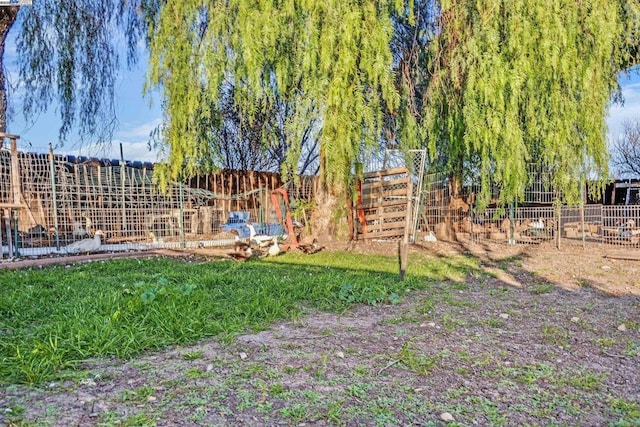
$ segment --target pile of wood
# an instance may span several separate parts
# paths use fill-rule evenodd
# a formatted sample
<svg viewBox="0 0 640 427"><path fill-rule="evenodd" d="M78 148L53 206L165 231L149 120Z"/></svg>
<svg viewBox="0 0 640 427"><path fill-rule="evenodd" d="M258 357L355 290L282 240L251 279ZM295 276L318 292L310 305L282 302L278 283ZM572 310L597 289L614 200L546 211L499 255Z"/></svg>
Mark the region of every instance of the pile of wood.
<svg viewBox="0 0 640 427"><path fill-rule="evenodd" d="M595 237L599 237L599 230L600 226L598 224L587 222L571 222L569 223L565 223L563 226L564 237L572 239L582 238L584 228L584 234L585 238Z"/></svg>

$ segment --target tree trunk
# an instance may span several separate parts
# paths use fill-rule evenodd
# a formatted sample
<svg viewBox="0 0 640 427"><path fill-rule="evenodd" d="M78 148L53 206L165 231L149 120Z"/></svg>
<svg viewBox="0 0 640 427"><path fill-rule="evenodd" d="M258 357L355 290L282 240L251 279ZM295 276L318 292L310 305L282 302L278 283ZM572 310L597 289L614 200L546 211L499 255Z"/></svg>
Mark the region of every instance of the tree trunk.
<svg viewBox="0 0 640 427"><path fill-rule="evenodd" d="M338 199L323 188L317 195L317 202L316 207L313 211L311 217L311 221L313 233L320 241L332 241L336 233L335 220L335 213L338 203Z"/></svg>
<svg viewBox="0 0 640 427"><path fill-rule="evenodd" d="M316 207L313 211L311 216L312 234L320 241L330 242L336 238L348 240L345 208L340 201L345 200L343 192L338 191L339 194L327 185L325 178L326 170L326 156L324 152L324 147L320 147L319 157L320 163L319 174L320 180L316 194Z"/></svg>
<svg viewBox="0 0 640 427"><path fill-rule="evenodd" d="M7 36L15 21L19 10L19 6L1 6L0 9L0 132L7 132L7 113L8 103L6 83L4 68L4 60L5 44Z"/></svg>

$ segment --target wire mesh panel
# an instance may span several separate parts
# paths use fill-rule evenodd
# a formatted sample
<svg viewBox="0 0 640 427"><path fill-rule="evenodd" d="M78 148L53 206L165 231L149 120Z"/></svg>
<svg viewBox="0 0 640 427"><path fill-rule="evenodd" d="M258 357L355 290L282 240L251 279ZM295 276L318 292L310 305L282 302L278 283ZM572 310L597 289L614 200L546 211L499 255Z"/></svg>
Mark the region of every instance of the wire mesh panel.
<svg viewBox="0 0 640 427"><path fill-rule="evenodd" d="M0 204L8 204L12 202L13 198L11 190L11 154L9 150L0 147Z"/></svg>
<svg viewBox="0 0 640 427"><path fill-rule="evenodd" d="M552 240L556 233L556 220L553 207L509 207L505 208L487 208L480 212L471 211L470 215L462 219L461 229L466 239L479 242L484 241L490 241L495 243L526 244L535 244Z"/></svg>
<svg viewBox="0 0 640 427"><path fill-rule="evenodd" d="M636 205L628 206L602 206L602 238L605 243L618 246L629 247L639 247L640 237L640 206Z"/></svg>
<svg viewBox="0 0 640 427"><path fill-rule="evenodd" d="M436 239L436 232L443 228L442 224L448 224L450 219L449 212L449 205L450 199L448 174L444 173L425 174L420 207L418 227L419 233L418 240L422 239L427 241ZM444 237L440 234L439 238Z"/></svg>
<svg viewBox="0 0 640 427"><path fill-rule="evenodd" d="M560 225L560 233L562 239L566 239L567 243L602 243L602 205L586 205L584 206L570 207L566 206L561 208Z"/></svg>
<svg viewBox="0 0 640 427"><path fill-rule="evenodd" d="M0 152L0 202L11 203L10 209L3 209L6 225L12 231L2 233L2 248L0 254L13 256L36 256L54 253L83 253L99 251L136 250L165 247L215 246L232 244L235 236L223 228L234 209L246 214L247 222L255 222L258 230L271 230L274 223L282 231L282 218L277 218L276 211L290 210L291 206L275 206L271 193L282 185L277 175L262 172L226 171L209 177L205 180L208 188L193 187L186 183L176 183L162 192L153 180L153 164L137 162L118 162L69 156L53 156L31 153L13 153L3 148ZM302 177L291 187L293 200L302 205L313 199L316 183L315 177ZM19 181L12 177L12 161L19 166ZM12 202L20 194L20 206Z"/></svg>
<svg viewBox="0 0 640 427"><path fill-rule="evenodd" d="M529 164L528 182L525 188L523 204L551 205L554 201L557 195L553 190L552 185L552 174L543 166L539 164Z"/></svg>

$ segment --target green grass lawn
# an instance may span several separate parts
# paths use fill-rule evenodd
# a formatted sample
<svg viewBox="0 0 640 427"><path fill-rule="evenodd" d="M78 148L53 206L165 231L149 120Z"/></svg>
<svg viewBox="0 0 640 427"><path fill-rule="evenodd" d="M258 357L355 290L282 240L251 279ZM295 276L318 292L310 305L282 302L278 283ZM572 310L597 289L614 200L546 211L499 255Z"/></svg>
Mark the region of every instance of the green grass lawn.
<svg viewBox="0 0 640 427"><path fill-rule="evenodd" d="M428 258L424 255L412 254L406 281L399 281L397 257L336 252L322 252L313 256L292 253L275 259L243 263L227 262L189 263L171 259L118 260L36 270L0 271L0 383L39 383L59 377L83 360L101 356L129 358L149 349L159 349L170 345L192 343L205 337L215 336L225 339L244 331L266 329L272 321L300 316L306 307L335 311L344 310L354 303L397 303L409 290L427 288L432 281L464 279L470 270L477 268L476 261L466 257Z"/></svg>

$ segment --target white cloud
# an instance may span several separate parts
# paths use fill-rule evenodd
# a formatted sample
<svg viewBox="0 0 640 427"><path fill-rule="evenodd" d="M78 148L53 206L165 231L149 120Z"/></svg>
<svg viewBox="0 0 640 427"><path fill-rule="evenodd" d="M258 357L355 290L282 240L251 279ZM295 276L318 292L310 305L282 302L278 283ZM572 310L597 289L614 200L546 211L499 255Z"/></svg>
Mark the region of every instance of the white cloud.
<svg viewBox="0 0 640 427"><path fill-rule="evenodd" d="M622 123L626 120L640 119L640 81L623 86L622 92L624 99L624 105L616 104L611 106L607 120L608 128L609 140L615 140L622 134Z"/></svg>
<svg viewBox="0 0 640 427"><path fill-rule="evenodd" d="M148 145L150 132L154 129L161 123L161 119L154 119L147 122L139 124L121 124L119 130L115 133L114 138L111 143L99 144L86 144L73 146L56 151L63 154L120 160L120 146L122 146L122 150L125 160L135 161L152 162L158 161L158 153L154 150L150 151Z"/></svg>
<svg viewBox="0 0 640 427"><path fill-rule="evenodd" d="M157 118L148 122L133 126L134 127L126 127L118 131L115 136L122 139L126 140L137 139L143 139L148 140L151 132L161 123L161 119Z"/></svg>

